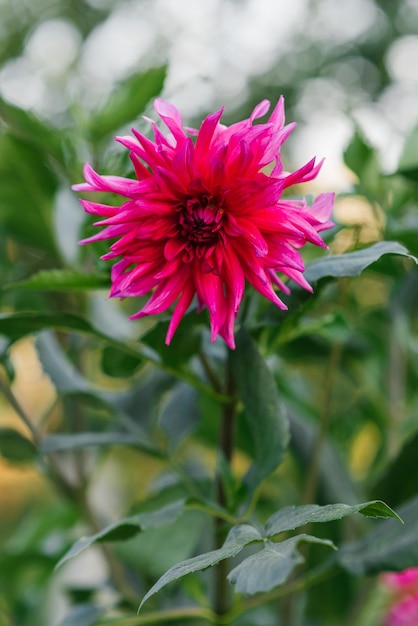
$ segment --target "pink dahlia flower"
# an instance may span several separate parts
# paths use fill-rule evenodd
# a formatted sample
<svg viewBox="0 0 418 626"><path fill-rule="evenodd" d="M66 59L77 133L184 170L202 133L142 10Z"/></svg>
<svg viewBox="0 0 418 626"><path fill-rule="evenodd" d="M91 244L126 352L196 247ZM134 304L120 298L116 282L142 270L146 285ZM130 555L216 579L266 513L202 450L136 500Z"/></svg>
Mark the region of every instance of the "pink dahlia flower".
<svg viewBox="0 0 418 626"><path fill-rule="evenodd" d="M418 568L409 568L399 572L393 572L382 575L383 582L396 593L395 600L390 609L386 617L385 626L418 626Z"/></svg>
<svg viewBox="0 0 418 626"><path fill-rule="evenodd" d="M333 204L333 193L320 194L310 207L304 200L284 199L281 194L289 187L315 178L321 166L314 158L294 173L284 172L279 150L295 125L284 125L284 103L281 97L266 123L253 124L255 120L267 114L270 104L266 99L256 106L250 118L227 127L219 122L224 109L206 117L198 131L184 128L180 113L173 105L160 99L155 99L155 109L170 131L165 135L152 120L154 142L134 129L133 135L115 138L129 150L137 179L98 175L88 163L83 170L86 182L73 186L76 191L111 192L127 198L119 207L81 200L86 212L106 218L94 224L105 228L100 232L80 243L88 243L105 239L115 239L104 259L120 259L113 265L111 296L123 298L152 293L147 303L133 318L160 313L175 304L166 338L167 345L195 295L200 309L206 307L209 311L212 342L219 334L230 347L234 347L234 321L243 297L246 281L281 309L287 308L276 293L274 286L287 294L289 290L276 273L287 276L306 289L312 289L303 276L304 265L298 249L307 242L326 247L318 232L333 226L329 219Z"/></svg>
<svg viewBox="0 0 418 626"><path fill-rule="evenodd" d="M391 572L383 575L382 577L385 584L395 590L407 590L414 586L418 593L418 568L408 568L400 572Z"/></svg>
<svg viewBox="0 0 418 626"><path fill-rule="evenodd" d="M385 626L417 626L418 622L418 595L415 596L407 597L401 600L392 606L388 614Z"/></svg>

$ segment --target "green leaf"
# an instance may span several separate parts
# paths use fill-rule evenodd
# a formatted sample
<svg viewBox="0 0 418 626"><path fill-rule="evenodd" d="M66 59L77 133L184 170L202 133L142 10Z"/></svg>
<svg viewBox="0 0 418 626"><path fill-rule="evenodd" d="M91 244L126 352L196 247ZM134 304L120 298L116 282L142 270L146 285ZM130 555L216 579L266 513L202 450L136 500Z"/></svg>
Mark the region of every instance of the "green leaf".
<svg viewBox="0 0 418 626"><path fill-rule="evenodd" d="M179 382L171 391L160 417L160 425L168 437L171 445L174 449L179 444L184 437L192 431L197 424L199 418L198 395L197 391L188 385Z"/></svg>
<svg viewBox="0 0 418 626"><path fill-rule="evenodd" d="M344 504L331 504L324 506L314 505L306 505L285 507L270 517L265 526L265 532L268 537L272 537L279 533L296 529L303 526L308 523L319 522L326 522L343 518L354 514L359 513L367 517L381 517L385 518L392 517L400 521L399 517L391 508L381 501L370 501L359 505L351 506Z"/></svg>
<svg viewBox="0 0 418 626"><path fill-rule="evenodd" d="M63 434L55 434L47 436L42 443L42 451L47 452L80 448L91 446L120 445L128 445L152 455L161 458L161 453L145 434L143 430L129 416L137 416L138 408L130 410L129 405L131 400L129 392L114 392L99 388L91 384L75 367L67 357L53 334L47 331L43 331L37 336L35 344L42 367L59 393L66 395L75 395L86 400L92 401L101 408L108 409L113 417L115 413L131 432L118 432Z"/></svg>
<svg viewBox="0 0 418 626"><path fill-rule="evenodd" d="M101 110L96 112L92 119L88 130L92 141L96 143L108 135L114 132L124 125L134 120L143 112L150 100L159 94L162 89L166 75L166 66L152 68L144 72L131 76L121 83L113 90L112 94Z"/></svg>
<svg viewBox="0 0 418 626"><path fill-rule="evenodd" d="M245 414L253 441L254 462L246 475L245 480L252 490L256 489L260 482L267 476L276 469L283 459L289 440L289 428L288 421L280 404L276 384L273 376L268 367L251 338L244 330L240 330L236 337L237 343L236 350L230 353L232 370L237 389L244 406Z"/></svg>
<svg viewBox="0 0 418 626"><path fill-rule="evenodd" d="M55 434L46 436L43 440L40 447L40 452L44 454L72 450L82 449L88 447L99 447L113 445L127 445L161 458L161 453L153 446L148 441L140 439L133 434L120 432L104 432L100 433L94 432L84 432L73 434Z"/></svg>
<svg viewBox="0 0 418 626"><path fill-rule="evenodd" d="M363 194L370 198L377 198L381 194L382 188L382 178L376 150L369 145L358 129L344 153L344 159L349 168L358 176L360 189Z"/></svg>
<svg viewBox="0 0 418 626"><path fill-rule="evenodd" d="M403 174L416 180L418 180L418 125L407 138L398 166L398 171Z"/></svg>
<svg viewBox="0 0 418 626"><path fill-rule="evenodd" d="M54 270L43 270L25 280L7 284L1 288L5 289L50 291L73 291L97 289L106 289L109 285L109 277L105 274L90 274L68 270L52 269Z"/></svg>
<svg viewBox="0 0 418 626"><path fill-rule="evenodd" d="M51 154L56 160L65 166L66 160L63 148L62 131L59 132L48 126L31 112L20 108L11 104L0 98L0 118L8 128L11 134L23 140L38 151Z"/></svg>
<svg viewBox="0 0 418 626"><path fill-rule="evenodd" d="M185 576L185 575L206 569L215 565L221 561L235 556L247 545L254 542L258 542L263 540L262 536L254 527L247 524L232 527L222 547L218 549L186 560L177 564L168 570L153 586L144 597L140 605L139 610L148 599L168 584Z"/></svg>
<svg viewBox="0 0 418 626"><path fill-rule="evenodd" d="M54 257L58 256L53 232L52 213L54 195L58 186L58 179L40 157L39 151L27 144L7 134L1 134L0 139L0 175L1 185L0 220L2 224L2 231L21 243L33 247L39 248Z"/></svg>
<svg viewBox="0 0 418 626"><path fill-rule="evenodd" d="M314 282L326 277L351 277L360 275L362 271L381 258L384 254L394 254L404 256L417 262L416 258L410 254L406 248L397 242L383 241L374 244L367 248L353 252L340 255L331 255L323 257L312 262L307 266L304 275L308 282Z"/></svg>
<svg viewBox="0 0 418 626"><path fill-rule="evenodd" d="M56 567L60 567L64 563L70 559L78 555L93 544L97 542L112 541L123 541L131 538L140 532L149 529L154 529L171 523L179 517L184 508L185 500L181 499L153 512L141 513L122 519L104 528L100 531L90 536L82 538L75 543L71 548L61 559Z"/></svg>
<svg viewBox="0 0 418 626"><path fill-rule="evenodd" d="M403 518L404 524L402 526L393 520L387 520L378 524L364 537L359 540L345 545L339 553L338 558L340 565L355 575L365 575L376 574L383 571L399 571L411 567L418 567L418 497L415 497L398 509L399 516Z"/></svg>
<svg viewBox="0 0 418 626"><path fill-rule="evenodd" d="M101 365L104 373L109 376L117 378L125 378L133 376L138 368L142 363L142 359L129 354L127 354L119 349L112 346L105 346L102 353Z"/></svg>
<svg viewBox="0 0 418 626"><path fill-rule="evenodd" d="M331 541L304 534L301 534L279 543L266 542L262 550L247 558L231 571L227 577L230 582L235 585L236 591L243 594L251 595L262 592L266 592L285 582L295 567L304 562L304 558L297 549L298 544L302 542L316 543L328 546L335 549L335 545Z"/></svg>
<svg viewBox="0 0 418 626"><path fill-rule="evenodd" d="M344 160L347 166L361 179L365 168L367 168L374 155L374 150L365 140L361 133L357 130L353 136L350 143L344 151Z"/></svg>
<svg viewBox="0 0 418 626"><path fill-rule="evenodd" d="M153 529L149 529L144 533L140 533L133 539L118 545L118 554L125 564L131 567L147 580L156 580L160 577L171 567L194 554L208 528L208 520L206 514L201 511L193 510L185 510L182 515L170 524L169 528L165 526Z"/></svg>
<svg viewBox="0 0 418 626"><path fill-rule="evenodd" d="M4 458L10 461L21 463L31 462L34 461L37 455L37 450L34 444L30 440L23 436L18 432L10 428L0 428L0 455Z"/></svg>
<svg viewBox="0 0 418 626"><path fill-rule="evenodd" d="M180 367L198 353L201 348L202 340L202 329L204 325L204 319L194 311L188 313L176 332L169 346L165 345L165 339L170 321L160 321L146 334L142 337L142 341L148 345L160 355L164 363L172 367L176 368Z"/></svg>

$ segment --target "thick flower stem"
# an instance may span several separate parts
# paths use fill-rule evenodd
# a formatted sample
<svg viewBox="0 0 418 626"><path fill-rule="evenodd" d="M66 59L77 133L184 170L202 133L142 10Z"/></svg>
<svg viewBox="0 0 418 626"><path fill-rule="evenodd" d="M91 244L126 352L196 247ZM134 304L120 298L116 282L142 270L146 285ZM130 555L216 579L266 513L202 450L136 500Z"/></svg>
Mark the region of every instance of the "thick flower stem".
<svg viewBox="0 0 418 626"><path fill-rule="evenodd" d="M231 464L234 448L235 420L236 407L233 402L232 404L225 404L222 411L219 438L219 449L225 462L229 465ZM230 590L227 576L229 569L229 563L227 559L222 561L215 567L214 594L214 610L217 616L225 615L230 609ZM220 548L225 540L226 534L225 521L220 518L215 518L215 527L216 547ZM222 477L218 471L216 486L218 504L223 507L227 505L227 500L222 479ZM228 359L227 369L226 392L228 396L232 396L234 387L230 364Z"/></svg>

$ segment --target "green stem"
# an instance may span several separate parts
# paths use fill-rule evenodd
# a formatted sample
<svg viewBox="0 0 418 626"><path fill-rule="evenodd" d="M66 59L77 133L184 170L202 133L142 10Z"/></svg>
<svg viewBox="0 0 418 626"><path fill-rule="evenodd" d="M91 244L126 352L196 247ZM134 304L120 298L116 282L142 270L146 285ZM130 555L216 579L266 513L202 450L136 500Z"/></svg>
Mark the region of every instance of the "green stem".
<svg viewBox="0 0 418 626"><path fill-rule="evenodd" d="M219 447L220 451L228 465L231 464L234 448L235 422L236 405L235 404L224 404L221 417L219 440ZM219 562L215 568L214 593L214 609L217 616L223 616L230 610L230 590L227 576L229 569L229 560L226 559ZM226 536L225 523L222 518L218 517L215 520L215 525L216 547L220 548L223 544ZM222 477L218 473L217 480L217 501L220 507L224 507L228 504L222 481ZM229 397L233 397L234 383L228 354L226 389L226 393Z"/></svg>
<svg viewBox="0 0 418 626"><path fill-rule="evenodd" d="M191 620L195 623L197 619L207 621L212 624L217 623L216 616L208 609L196 607L188 608L171 609L152 612L138 616L124 618L106 619L98 622L96 626L146 626L156 624L162 626L172 621L179 622L179 620Z"/></svg>
<svg viewBox="0 0 418 626"><path fill-rule="evenodd" d="M27 415L23 408L17 400L10 386L7 384L2 375L0 375L0 390L23 423L24 423L31 435L36 446L39 447L41 439L39 434L36 428L30 419Z"/></svg>
<svg viewBox="0 0 418 626"><path fill-rule="evenodd" d="M310 462L307 473L307 478L303 500L304 505L312 503L315 498L319 474L321 458L331 418L331 400L336 376L342 353L342 344L335 342L331 347L331 351L326 370L325 372L321 411L318 432L313 447Z"/></svg>

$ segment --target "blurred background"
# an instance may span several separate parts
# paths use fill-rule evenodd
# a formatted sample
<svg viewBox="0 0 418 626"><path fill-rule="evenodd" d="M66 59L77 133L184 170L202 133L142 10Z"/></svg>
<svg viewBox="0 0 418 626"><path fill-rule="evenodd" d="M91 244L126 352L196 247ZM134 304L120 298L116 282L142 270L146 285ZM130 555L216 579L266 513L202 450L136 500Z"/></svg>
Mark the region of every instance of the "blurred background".
<svg viewBox="0 0 418 626"><path fill-rule="evenodd" d="M323 183L344 186L347 180L341 165L342 150L352 133L354 124L358 124L379 149L385 169L389 172L395 168L405 136L415 126L418 115L418 9L415 0L349 0L341 4L328 0L205 0L201 2L182 0L85 0L54 2L50 0L0 0L0 94L9 101L37 113L59 127L68 118L92 114L124 78L142 69L168 63L169 69L163 95L178 106L189 122L225 104L227 108L226 119L233 119L249 110L252 104L266 97L275 102L280 94L285 94L289 120L298 120L299 127L291 142L292 158L305 162L313 153L327 158L322 177Z"/></svg>
<svg viewBox="0 0 418 626"><path fill-rule="evenodd" d="M414 0L185 0L0 0L0 217L2 221L0 265L4 282L26 278L39 269L78 265L81 258L77 243L85 219L69 186L81 180L81 163L89 158L109 169L120 161L121 150L112 143L113 126L102 112L110 101L115 112L119 90L123 88L125 109L129 89L135 89L134 76L156 67L168 66L162 95L180 108L187 126L197 126L204 115L226 105L225 124L249 115L253 106L266 97L274 104L282 93L285 97L287 121L299 124L284 148L287 170L296 169L314 156L326 159L320 175L309 189L341 192L335 214L350 232L336 238L333 250L340 253L355 243L375 242L391 221L383 215L390 194L380 183L396 172L401 154L418 121L418 3ZM349 290L352 319L363 324L360 335L368 340L369 378L361 377L371 400L355 397L353 421L335 427L333 433L355 482L364 480L372 467L379 468L384 451L399 452L405 434L416 430L416 366L412 370L405 351L411 340L402 319L397 317L398 336L380 350L389 323L383 314L398 275L385 270ZM50 583L53 564L68 542L64 532L78 522L72 507L51 504L49 521L31 514L39 503L52 503L50 486L24 458L0 460L0 538L10 539L0 578L4 586L9 571L8 601L0 598L0 626L56 626L64 623L69 601L57 593L61 573ZM12 372L14 394L31 418L40 422L47 417L50 430L62 421L57 390L40 364L32 340L23 339L1 356L4 369ZM144 494L145 484L135 482L124 472L131 453L124 452L123 462L115 455L90 474L92 500L100 515L117 517ZM99 551L91 550L88 566L78 565L65 571L65 585L81 598L91 587L100 586L108 573ZM98 328L117 329L120 338L132 336L138 327L128 323L103 293L90 301L89 314ZM1 311L79 308L79 303L25 293L1 296ZM402 186L401 219L406 219L396 238L417 250L417 220L410 231L411 188ZM383 408L375 396L385 384L388 372L379 370L388 353L393 374L389 405ZM26 433L9 402L0 401L0 425ZM147 563L150 580L180 556L172 553L158 567L152 564L152 550L142 545L141 559ZM301 364L294 348L295 370L281 387L296 402ZM15 113L21 109L29 113L28 120L40 120L38 141L50 137L49 154L40 153L33 124ZM132 124L142 129L143 121L135 115L135 95L132 91L132 115L121 113L121 126L127 133ZM353 395L357 375L350 381L340 380L341 404ZM325 342L350 331L336 321L322 337ZM362 180L361 164L372 161L374 170L367 180ZM22 622L8 621L7 612L13 602ZM150 476L161 469L147 458L146 466ZM182 539L192 549L198 539L190 534ZM416 286L416 279L404 288L404 297ZM279 497L293 499L292 486ZM77 617L67 624L94 623ZM389 437L384 429L390 419L394 426ZM93 125L99 111L102 128ZM374 193L374 206L363 197ZM377 318L376 336L369 332ZM362 346L353 358L363 359ZM194 520L197 534L201 528L200 520ZM118 389L119 381L104 381ZM32 550L31 568L25 567ZM351 159L344 153L352 145ZM151 106L145 113L155 118ZM89 142L82 140L89 128ZM36 606L36 618L29 617Z"/></svg>

